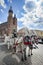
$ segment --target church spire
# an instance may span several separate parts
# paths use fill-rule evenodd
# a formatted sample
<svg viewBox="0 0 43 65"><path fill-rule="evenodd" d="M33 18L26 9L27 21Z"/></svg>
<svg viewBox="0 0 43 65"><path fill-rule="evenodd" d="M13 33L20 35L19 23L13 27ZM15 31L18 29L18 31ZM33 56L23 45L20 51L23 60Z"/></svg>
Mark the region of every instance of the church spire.
<svg viewBox="0 0 43 65"><path fill-rule="evenodd" d="M12 6L10 6L9 13L13 13Z"/></svg>

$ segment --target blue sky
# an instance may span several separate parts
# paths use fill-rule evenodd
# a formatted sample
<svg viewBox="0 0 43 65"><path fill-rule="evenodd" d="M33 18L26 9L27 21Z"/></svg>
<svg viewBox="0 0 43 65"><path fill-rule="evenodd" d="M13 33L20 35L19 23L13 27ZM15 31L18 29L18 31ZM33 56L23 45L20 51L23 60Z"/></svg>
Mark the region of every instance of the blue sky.
<svg viewBox="0 0 43 65"><path fill-rule="evenodd" d="M16 14L18 25L17 26L18 30L24 27L28 27L29 29L42 30L43 30L43 0L0 0L0 23L6 22L6 20L7 22L8 12L11 5L14 13L12 14Z"/></svg>

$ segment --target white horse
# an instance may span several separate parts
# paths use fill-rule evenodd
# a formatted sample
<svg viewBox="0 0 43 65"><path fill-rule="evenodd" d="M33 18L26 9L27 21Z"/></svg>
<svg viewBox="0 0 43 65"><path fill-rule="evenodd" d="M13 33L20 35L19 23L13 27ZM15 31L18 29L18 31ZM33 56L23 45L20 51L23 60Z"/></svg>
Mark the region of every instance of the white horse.
<svg viewBox="0 0 43 65"><path fill-rule="evenodd" d="M4 42L7 46L9 50L11 45L12 46L14 42L14 38L11 37L6 35L5 33L4 37L5 35L5 38Z"/></svg>

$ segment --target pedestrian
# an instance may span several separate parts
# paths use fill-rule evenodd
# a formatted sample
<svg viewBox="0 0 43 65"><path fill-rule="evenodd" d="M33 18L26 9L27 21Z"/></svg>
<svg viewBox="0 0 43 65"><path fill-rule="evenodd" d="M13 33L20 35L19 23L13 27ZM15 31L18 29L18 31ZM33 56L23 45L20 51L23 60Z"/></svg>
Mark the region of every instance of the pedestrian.
<svg viewBox="0 0 43 65"><path fill-rule="evenodd" d="M31 37L27 35L27 36L24 37L24 45L27 47L25 48L29 47L29 50L28 53L29 51L28 56L33 55L32 53L33 45L31 39Z"/></svg>
<svg viewBox="0 0 43 65"><path fill-rule="evenodd" d="M5 38L5 42L4 40L5 44L7 44L8 48L9 51L10 47L10 37L8 35L4 34Z"/></svg>
<svg viewBox="0 0 43 65"><path fill-rule="evenodd" d="M15 39L14 37L14 42L12 46L13 54L16 53L16 48Z"/></svg>
<svg viewBox="0 0 43 65"><path fill-rule="evenodd" d="M22 61L27 60L26 52L27 48L27 46L28 46L26 41L27 41L25 38L25 36L23 36L23 38L22 42L23 40L22 45Z"/></svg>
<svg viewBox="0 0 43 65"><path fill-rule="evenodd" d="M29 55L27 56L33 55L32 51L33 49L33 43L35 42L31 42L34 40L30 38L32 37L28 37L28 41L29 51Z"/></svg>
<svg viewBox="0 0 43 65"><path fill-rule="evenodd" d="M32 50L33 50L33 46L30 42L29 47L29 55L27 56L33 55Z"/></svg>

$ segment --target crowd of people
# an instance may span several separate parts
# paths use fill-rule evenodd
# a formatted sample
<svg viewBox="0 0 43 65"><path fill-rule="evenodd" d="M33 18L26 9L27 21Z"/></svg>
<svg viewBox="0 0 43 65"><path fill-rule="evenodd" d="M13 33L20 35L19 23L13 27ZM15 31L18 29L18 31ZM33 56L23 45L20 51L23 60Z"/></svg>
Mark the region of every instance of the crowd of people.
<svg viewBox="0 0 43 65"><path fill-rule="evenodd" d="M19 51L22 53L22 60L26 60L28 56L29 56L33 55L32 51L33 49L33 45L37 44L36 39L33 37L31 37L27 35L28 36L23 36L15 39L16 41L14 44L13 49L15 50L16 48L16 52ZM28 47L28 51L27 53L27 49Z"/></svg>
<svg viewBox="0 0 43 65"><path fill-rule="evenodd" d="M23 61L23 60L26 60L27 59L27 57L33 55L32 50L33 50L33 45L35 45L36 42L35 42L35 38L31 36L31 37L27 35L27 36L22 36L22 37L15 37L15 38L12 38L12 36L9 37L9 36L7 36L5 35L5 43L7 43L8 44L8 49L10 49L10 44L12 48L12 51L14 55L14 53L17 53L20 52L22 54L21 60ZM27 52L27 48L28 48L28 52ZM11 41L12 40L12 41ZM10 43L11 43L11 44Z"/></svg>

